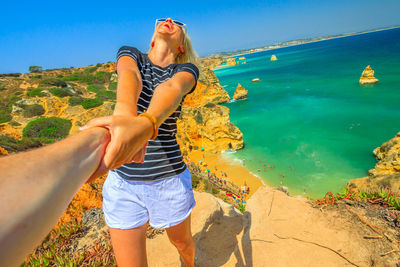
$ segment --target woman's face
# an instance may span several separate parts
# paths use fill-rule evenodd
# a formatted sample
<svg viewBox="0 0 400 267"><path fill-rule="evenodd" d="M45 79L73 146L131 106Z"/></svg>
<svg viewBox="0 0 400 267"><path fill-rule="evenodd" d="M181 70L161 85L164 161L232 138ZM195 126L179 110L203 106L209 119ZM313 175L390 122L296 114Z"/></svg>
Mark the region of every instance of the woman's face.
<svg viewBox="0 0 400 267"><path fill-rule="evenodd" d="M172 44L178 46L183 45L184 34L182 29L179 25L174 24L171 18L169 18L165 21L158 24L155 30L156 32L156 37L158 35L168 39L168 40L172 42Z"/></svg>

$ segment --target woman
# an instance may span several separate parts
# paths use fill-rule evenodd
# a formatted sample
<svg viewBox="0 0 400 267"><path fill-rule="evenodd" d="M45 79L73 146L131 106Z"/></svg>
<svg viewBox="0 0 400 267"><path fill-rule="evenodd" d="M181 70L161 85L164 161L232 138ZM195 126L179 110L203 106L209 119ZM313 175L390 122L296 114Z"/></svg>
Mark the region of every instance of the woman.
<svg viewBox="0 0 400 267"><path fill-rule="evenodd" d="M179 116L183 99L186 95L194 90L199 73L197 67L192 63L197 57L192 48L185 24L169 18L156 20L156 26L148 54L143 54L136 48L124 46L119 49L117 56L118 85L116 106L112 117L101 118L90 121L89 126L105 126L110 129L111 139L103 161L110 171L103 187L103 211L110 230L114 252L119 266L147 266L146 249L146 230L148 221L153 228L165 228L171 243L176 246L181 257L186 266L194 266L195 247L190 228L190 214L195 204L191 184L191 177L182 158L181 152L176 141L176 121ZM143 135L131 137L130 132L139 126L143 128ZM138 153L138 139L144 140ZM148 139L147 152L145 143Z"/></svg>

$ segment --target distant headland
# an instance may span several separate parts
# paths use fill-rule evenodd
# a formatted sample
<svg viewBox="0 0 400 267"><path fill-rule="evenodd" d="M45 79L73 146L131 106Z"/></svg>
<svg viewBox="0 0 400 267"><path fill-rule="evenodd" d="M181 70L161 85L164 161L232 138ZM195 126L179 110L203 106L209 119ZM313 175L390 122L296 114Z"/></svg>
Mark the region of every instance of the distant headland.
<svg viewBox="0 0 400 267"><path fill-rule="evenodd" d="M293 40L283 42L274 44L270 44L265 46L247 49L242 49L233 51L225 52L220 52L212 54L205 58L224 57L234 57L254 53L259 52L276 49L286 47L298 45L315 42L323 41L331 39L341 38L351 36L365 34L375 32L400 28L400 25L397 26L394 26L375 29L365 30L367 31L356 32L341 34L308 38Z"/></svg>

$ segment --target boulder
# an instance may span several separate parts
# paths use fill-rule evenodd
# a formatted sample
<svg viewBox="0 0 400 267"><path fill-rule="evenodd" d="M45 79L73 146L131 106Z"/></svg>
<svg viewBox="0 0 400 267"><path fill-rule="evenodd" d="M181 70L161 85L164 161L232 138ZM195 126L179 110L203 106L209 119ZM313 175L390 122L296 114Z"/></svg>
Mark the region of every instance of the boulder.
<svg viewBox="0 0 400 267"><path fill-rule="evenodd" d="M270 61L276 61L277 59L278 58L274 55L272 55L270 59Z"/></svg>
<svg viewBox="0 0 400 267"><path fill-rule="evenodd" d="M247 96L248 90L247 90L239 83L237 87L233 96L233 99L238 100L243 99L247 99Z"/></svg>
<svg viewBox="0 0 400 267"><path fill-rule="evenodd" d="M252 82L260 82L260 79L259 78L256 78L252 79Z"/></svg>
<svg viewBox="0 0 400 267"><path fill-rule="evenodd" d="M363 71L359 81L360 84L373 84L378 82L378 79L374 77L374 70L368 65Z"/></svg>

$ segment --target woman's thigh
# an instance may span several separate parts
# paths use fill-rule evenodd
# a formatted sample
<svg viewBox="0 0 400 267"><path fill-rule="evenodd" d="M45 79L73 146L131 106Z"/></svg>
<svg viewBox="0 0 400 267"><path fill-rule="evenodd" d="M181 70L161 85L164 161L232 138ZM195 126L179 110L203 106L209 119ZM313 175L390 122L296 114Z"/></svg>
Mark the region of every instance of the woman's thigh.
<svg viewBox="0 0 400 267"><path fill-rule="evenodd" d="M132 229L123 229L109 228L115 257L116 257L117 263L119 267L123 267L127 266L132 267L143 267L147 266L146 247L146 235L147 223L143 225Z"/></svg>

